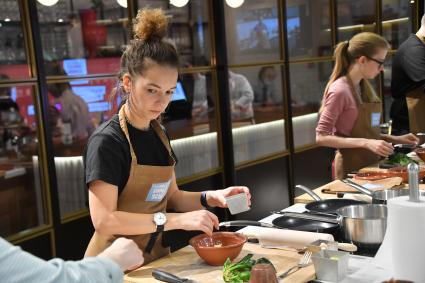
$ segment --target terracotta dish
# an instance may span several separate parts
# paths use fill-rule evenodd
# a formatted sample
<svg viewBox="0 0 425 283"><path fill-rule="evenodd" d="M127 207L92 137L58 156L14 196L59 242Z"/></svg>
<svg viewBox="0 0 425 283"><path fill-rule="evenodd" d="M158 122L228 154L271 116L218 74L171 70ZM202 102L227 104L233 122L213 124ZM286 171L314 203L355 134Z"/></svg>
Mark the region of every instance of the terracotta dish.
<svg viewBox="0 0 425 283"><path fill-rule="evenodd" d="M408 174L407 167L405 166L398 166L400 167L396 167L388 169L388 172L391 177L400 177L402 178L404 183L407 183L408 181ZM418 177L419 175L419 180L421 180L425 178L425 166L420 166L419 172Z"/></svg>
<svg viewBox="0 0 425 283"><path fill-rule="evenodd" d="M370 181L383 179L391 177L393 177L388 174L389 173L371 171L369 172L364 172L358 173L354 175L354 179L363 180L368 180Z"/></svg>
<svg viewBox="0 0 425 283"><path fill-rule="evenodd" d="M419 148L415 150L415 152L420 159L425 162L425 148Z"/></svg>
<svg viewBox="0 0 425 283"><path fill-rule="evenodd" d="M197 253L207 264L215 266L223 265L227 258L229 258L232 260L237 257L240 253L244 244L247 240L247 237L240 233L230 232L214 232L211 237L206 234L202 234L194 237L189 240L189 244L195 249Z"/></svg>

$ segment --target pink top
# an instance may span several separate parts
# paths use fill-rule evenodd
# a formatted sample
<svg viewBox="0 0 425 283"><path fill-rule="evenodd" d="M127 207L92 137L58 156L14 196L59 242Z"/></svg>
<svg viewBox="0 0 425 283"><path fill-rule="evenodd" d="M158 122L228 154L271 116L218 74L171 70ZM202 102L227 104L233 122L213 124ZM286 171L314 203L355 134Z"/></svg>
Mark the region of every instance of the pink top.
<svg viewBox="0 0 425 283"><path fill-rule="evenodd" d="M346 77L341 77L331 84L328 90L328 95L324 102L324 107L316 128L316 133L320 133L326 135L350 136L358 115L358 111L355 99L347 82ZM360 87L358 86L357 92L360 93Z"/></svg>

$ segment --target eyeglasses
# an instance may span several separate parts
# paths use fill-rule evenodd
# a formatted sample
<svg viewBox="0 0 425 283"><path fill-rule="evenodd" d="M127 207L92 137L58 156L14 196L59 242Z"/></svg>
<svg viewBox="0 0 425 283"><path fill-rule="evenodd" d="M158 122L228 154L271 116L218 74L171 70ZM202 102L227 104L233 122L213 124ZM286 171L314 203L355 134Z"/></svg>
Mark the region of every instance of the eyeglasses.
<svg viewBox="0 0 425 283"><path fill-rule="evenodd" d="M366 56L368 59L373 61L377 63L379 68L381 68L385 62L386 61L381 61L368 56Z"/></svg>

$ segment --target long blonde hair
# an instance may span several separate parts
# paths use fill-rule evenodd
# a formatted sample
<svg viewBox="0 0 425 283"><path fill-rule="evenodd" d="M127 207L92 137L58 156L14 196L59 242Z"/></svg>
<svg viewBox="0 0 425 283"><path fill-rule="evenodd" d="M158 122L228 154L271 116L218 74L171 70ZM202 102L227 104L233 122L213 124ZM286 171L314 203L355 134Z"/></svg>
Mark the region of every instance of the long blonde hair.
<svg viewBox="0 0 425 283"><path fill-rule="evenodd" d="M353 82L348 75L350 67L354 60L362 56L365 56L371 58L381 49L389 49L390 45L384 38L377 34L369 32L363 32L355 35L348 41L338 43L334 52L335 64L332 73L324 91L320 113L323 109L324 101L327 97L329 88L332 83L341 77L346 76L347 81L356 100L359 104L363 102L354 94L356 93ZM367 98L369 102L380 102L380 98L379 98L368 80L364 79L361 82L362 94Z"/></svg>

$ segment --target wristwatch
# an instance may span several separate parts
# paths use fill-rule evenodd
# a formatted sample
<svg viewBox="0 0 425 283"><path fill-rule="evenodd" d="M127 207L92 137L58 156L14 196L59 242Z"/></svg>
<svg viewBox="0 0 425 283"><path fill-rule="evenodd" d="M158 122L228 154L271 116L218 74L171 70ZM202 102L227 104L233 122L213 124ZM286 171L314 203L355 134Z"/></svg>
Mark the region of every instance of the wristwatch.
<svg viewBox="0 0 425 283"><path fill-rule="evenodd" d="M153 214L153 221L156 225L156 232L162 232L164 230L164 226L167 221L166 215L162 212L158 212Z"/></svg>

